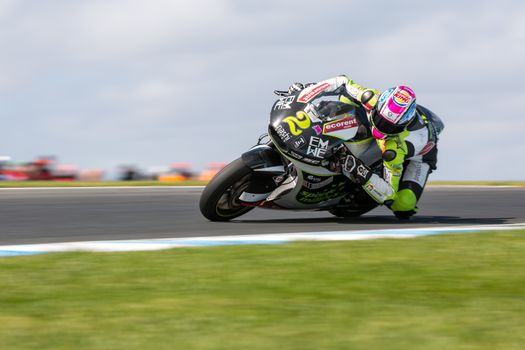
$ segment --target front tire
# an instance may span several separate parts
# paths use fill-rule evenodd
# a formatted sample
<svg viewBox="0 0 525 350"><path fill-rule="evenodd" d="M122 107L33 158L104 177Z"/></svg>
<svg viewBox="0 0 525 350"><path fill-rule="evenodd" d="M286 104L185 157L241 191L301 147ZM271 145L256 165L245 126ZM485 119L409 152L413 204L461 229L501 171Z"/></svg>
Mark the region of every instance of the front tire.
<svg viewBox="0 0 525 350"><path fill-rule="evenodd" d="M211 221L228 221L244 214L253 209L253 207L243 206L239 200L239 197L248 186L252 177L252 170L244 164L241 158L239 158L230 163L217 174L212 179L205 188L201 195L199 204L201 212L205 217Z"/></svg>

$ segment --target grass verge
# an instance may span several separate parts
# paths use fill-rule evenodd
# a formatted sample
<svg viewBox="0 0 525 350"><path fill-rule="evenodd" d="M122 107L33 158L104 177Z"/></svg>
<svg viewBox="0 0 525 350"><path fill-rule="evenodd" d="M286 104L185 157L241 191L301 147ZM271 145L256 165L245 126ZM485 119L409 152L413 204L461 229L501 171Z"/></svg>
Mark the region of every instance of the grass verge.
<svg viewBox="0 0 525 350"><path fill-rule="evenodd" d="M133 253L69 253L0 259L0 349L316 349L525 349L525 259L525 231L476 234L436 236L406 240L380 240L347 242L301 243L271 246L243 246Z"/></svg>

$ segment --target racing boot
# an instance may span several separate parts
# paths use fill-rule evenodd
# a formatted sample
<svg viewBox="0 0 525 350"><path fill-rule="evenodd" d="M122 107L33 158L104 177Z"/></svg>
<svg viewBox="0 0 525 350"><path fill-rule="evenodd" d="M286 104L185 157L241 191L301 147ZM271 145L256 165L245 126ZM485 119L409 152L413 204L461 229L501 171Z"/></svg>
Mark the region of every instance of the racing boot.
<svg viewBox="0 0 525 350"><path fill-rule="evenodd" d="M410 189L406 188L406 189L401 190L395 195L395 200L391 202L388 206L393 212L396 217L401 220L408 220L412 216L417 213L418 209L417 205L417 197L415 193Z"/></svg>

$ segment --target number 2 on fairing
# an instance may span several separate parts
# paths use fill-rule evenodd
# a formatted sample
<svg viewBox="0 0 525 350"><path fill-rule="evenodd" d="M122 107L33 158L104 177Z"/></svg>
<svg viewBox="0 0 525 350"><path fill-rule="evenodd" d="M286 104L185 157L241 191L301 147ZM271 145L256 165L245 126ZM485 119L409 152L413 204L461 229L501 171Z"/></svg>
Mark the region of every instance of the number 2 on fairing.
<svg viewBox="0 0 525 350"><path fill-rule="evenodd" d="M283 119L284 122L288 123L289 128L291 133L296 136L302 133L302 129L303 130L311 126L311 122L307 114L303 111L299 111L300 112L297 112L295 118L294 116L290 116Z"/></svg>

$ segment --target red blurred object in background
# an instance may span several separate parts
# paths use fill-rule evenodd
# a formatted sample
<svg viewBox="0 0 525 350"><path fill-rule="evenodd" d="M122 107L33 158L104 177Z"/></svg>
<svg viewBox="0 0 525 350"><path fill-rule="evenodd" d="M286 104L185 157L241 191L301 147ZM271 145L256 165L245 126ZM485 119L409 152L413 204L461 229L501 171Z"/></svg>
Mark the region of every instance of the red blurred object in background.
<svg viewBox="0 0 525 350"><path fill-rule="evenodd" d="M210 181L226 164L223 162L212 162L214 163L209 163L207 168L199 174L198 180L203 181Z"/></svg>

